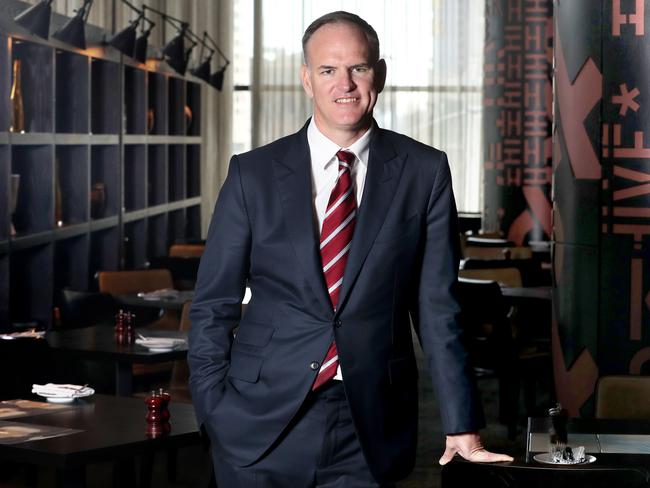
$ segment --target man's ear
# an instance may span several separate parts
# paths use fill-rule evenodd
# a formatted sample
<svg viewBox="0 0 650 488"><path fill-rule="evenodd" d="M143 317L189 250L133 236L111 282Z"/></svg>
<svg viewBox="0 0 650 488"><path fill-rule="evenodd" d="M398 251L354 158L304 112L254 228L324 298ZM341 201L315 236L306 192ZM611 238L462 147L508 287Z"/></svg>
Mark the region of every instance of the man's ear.
<svg viewBox="0 0 650 488"><path fill-rule="evenodd" d="M302 64L301 69L301 79L302 85L305 91L309 98L313 98L313 92L311 84L311 80L309 70L306 64Z"/></svg>
<svg viewBox="0 0 650 488"><path fill-rule="evenodd" d="M375 66L375 78L374 82L377 93L381 93L384 88L386 79L387 68L386 63L384 59L380 59Z"/></svg>

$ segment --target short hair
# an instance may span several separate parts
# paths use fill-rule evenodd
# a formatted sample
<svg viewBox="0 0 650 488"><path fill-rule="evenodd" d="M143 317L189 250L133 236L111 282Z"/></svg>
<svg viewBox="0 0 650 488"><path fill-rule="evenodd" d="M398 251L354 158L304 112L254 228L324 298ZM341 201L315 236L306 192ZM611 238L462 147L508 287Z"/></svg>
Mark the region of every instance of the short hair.
<svg viewBox="0 0 650 488"><path fill-rule="evenodd" d="M323 26L329 24L346 23L354 25L361 29L365 36L369 45L371 59L374 63L379 60L380 55L379 38L374 28L362 18L355 14L344 11L336 11L324 15L313 21L306 29L302 38L302 45L304 62L307 63L307 45L309 40L316 31Z"/></svg>

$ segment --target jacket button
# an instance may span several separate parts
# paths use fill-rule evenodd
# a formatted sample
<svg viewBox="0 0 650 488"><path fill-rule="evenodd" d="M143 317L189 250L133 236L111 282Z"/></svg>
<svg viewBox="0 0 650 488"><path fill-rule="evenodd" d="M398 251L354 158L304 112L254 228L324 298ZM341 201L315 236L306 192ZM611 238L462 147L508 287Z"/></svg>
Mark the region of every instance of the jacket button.
<svg viewBox="0 0 650 488"><path fill-rule="evenodd" d="M342 325L342 320L338 319L337 319L334 324L336 328L340 328Z"/></svg>
<svg viewBox="0 0 650 488"><path fill-rule="evenodd" d="M320 364L317 362L315 361L310 363L310 368L313 370L318 370L320 368Z"/></svg>

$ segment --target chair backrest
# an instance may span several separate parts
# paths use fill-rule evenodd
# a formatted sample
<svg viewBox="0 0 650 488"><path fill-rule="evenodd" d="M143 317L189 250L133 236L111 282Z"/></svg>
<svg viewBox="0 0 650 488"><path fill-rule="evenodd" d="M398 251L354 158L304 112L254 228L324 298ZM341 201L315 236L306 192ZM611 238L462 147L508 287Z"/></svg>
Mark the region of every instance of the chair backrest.
<svg viewBox="0 0 650 488"><path fill-rule="evenodd" d="M169 252L169 256L178 257L201 257L203 253L205 248L205 244L174 244L170 246Z"/></svg>
<svg viewBox="0 0 650 488"><path fill-rule="evenodd" d="M98 276L99 288L100 292L116 295L143 292L149 292L162 289L173 289L173 280L170 271L165 269L152 269L149 270L109 271L99 271Z"/></svg>
<svg viewBox="0 0 650 488"><path fill-rule="evenodd" d="M523 286L538 286L550 284L547 280L551 277L546 275L542 269L540 261L533 259L464 259L461 264L462 268L466 270L473 269L513 268L519 269Z"/></svg>
<svg viewBox="0 0 650 488"><path fill-rule="evenodd" d="M650 485L648 481L649 473L644 467L579 465L573 466L550 467L536 464L504 463L489 464L471 463L460 460L455 460L443 467L441 475L442 488L450 488L470 486L479 486L483 488L616 488L646 488Z"/></svg>
<svg viewBox="0 0 650 488"><path fill-rule="evenodd" d="M515 245L506 239L498 237L474 236L468 236L465 243L469 246L486 247L497 247L501 248L506 247L511 247Z"/></svg>
<svg viewBox="0 0 650 488"><path fill-rule="evenodd" d="M498 283L494 281L459 278L457 290L457 297L461 308L460 319L465 335L465 339L472 364L475 368L492 369L497 370L513 366L516 359L516 350L508 314L509 308L505 301Z"/></svg>
<svg viewBox="0 0 650 488"><path fill-rule="evenodd" d="M472 245L468 242L464 247L463 256L465 258L478 259L506 260L504 259L528 259L532 258L532 250L528 247L494 247L476 246Z"/></svg>
<svg viewBox="0 0 650 488"><path fill-rule="evenodd" d="M65 288L61 290L60 304L61 316L61 325L65 328L73 328L106 323L107 324L113 323L117 308L115 301L110 294L74 290L69 288Z"/></svg>
<svg viewBox="0 0 650 488"><path fill-rule="evenodd" d="M459 270L459 277L473 279L496 281L500 286L513 287L522 287L523 285L521 273L518 268L511 267L507 268L495 268L473 269L463 269Z"/></svg>
<svg viewBox="0 0 650 488"><path fill-rule="evenodd" d="M650 377L634 375L615 375L613 376L604 376L599 379L596 392L596 418L650 419Z"/></svg>
<svg viewBox="0 0 650 488"><path fill-rule="evenodd" d="M180 290L188 290L193 289L196 281L200 262L200 257L195 257L160 256L151 258L149 264L149 269L167 269L171 272L174 284L174 288Z"/></svg>

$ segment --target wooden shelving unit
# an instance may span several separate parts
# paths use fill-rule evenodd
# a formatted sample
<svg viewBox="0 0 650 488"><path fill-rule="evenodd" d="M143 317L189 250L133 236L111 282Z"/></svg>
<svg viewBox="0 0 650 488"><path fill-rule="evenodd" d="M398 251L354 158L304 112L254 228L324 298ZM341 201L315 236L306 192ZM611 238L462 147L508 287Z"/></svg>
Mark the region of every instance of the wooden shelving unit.
<svg viewBox="0 0 650 488"><path fill-rule="evenodd" d="M168 246L176 240L201 239L200 159L203 142L200 112L203 84L197 79L179 76L163 67L140 64L109 49L95 48L82 52L63 44L13 32L8 15L0 24L0 331L12 330L32 323L51 328L53 312L63 287L87 290L96 288L94 276L97 271L143 267L151 257L167 254ZM19 59L24 117L23 131L13 131L12 68ZM19 175L20 181L15 214L10 209L12 175Z"/></svg>

